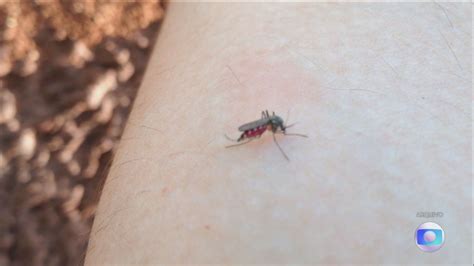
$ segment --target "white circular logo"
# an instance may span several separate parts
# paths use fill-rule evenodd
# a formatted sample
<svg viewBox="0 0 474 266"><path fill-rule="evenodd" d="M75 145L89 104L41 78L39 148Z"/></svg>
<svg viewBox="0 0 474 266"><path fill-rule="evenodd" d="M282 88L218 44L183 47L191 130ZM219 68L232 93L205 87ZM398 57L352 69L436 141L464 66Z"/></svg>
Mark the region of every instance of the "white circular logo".
<svg viewBox="0 0 474 266"><path fill-rule="evenodd" d="M415 234L415 242L419 248L423 251L428 252L432 252L436 251L440 249L444 243L445 238L444 231L441 226L435 223L431 222L427 222L422 224L416 229Z"/></svg>

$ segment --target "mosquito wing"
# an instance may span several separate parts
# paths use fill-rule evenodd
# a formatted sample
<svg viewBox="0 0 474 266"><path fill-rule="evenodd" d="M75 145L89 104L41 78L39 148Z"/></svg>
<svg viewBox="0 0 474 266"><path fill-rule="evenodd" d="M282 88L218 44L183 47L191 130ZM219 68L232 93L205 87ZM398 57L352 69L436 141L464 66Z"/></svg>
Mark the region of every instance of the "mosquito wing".
<svg viewBox="0 0 474 266"><path fill-rule="evenodd" d="M260 126L264 125L268 123L270 119L268 118L263 118L252 122L250 122L239 127L238 130L243 132L251 129L256 128Z"/></svg>

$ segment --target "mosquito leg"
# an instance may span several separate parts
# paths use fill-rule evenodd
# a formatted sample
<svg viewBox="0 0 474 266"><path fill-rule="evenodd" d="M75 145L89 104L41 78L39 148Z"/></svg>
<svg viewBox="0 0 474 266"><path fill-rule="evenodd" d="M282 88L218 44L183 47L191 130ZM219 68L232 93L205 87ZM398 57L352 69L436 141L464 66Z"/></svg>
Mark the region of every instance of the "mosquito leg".
<svg viewBox="0 0 474 266"><path fill-rule="evenodd" d="M308 138L308 136L303 134L295 133L287 133L283 131L276 131L273 133L277 134L281 134L287 136L298 136Z"/></svg>
<svg viewBox="0 0 474 266"><path fill-rule="evenodd" d="M233 139L228 136L225 134L223 135L229 140L234 142L238 142L238 139Z"/></svg>
<svg viewBox="0 0 474 266"><path fill-rule="evenodd" d="M303 134L293 133L282 133L283 135L290 136L298 136L308 138L308 136Z"/></svg>
<svg viewBox="0 0 474 266"><path fill-rule="evenodd" d="M273 134L273 137L274 141L281 152L285 158L289 161L290 161L288 157L283 150L279 144L276 139L275 134Z"/></svg>
<svg viewBox="0 0 474 266"><path fill-rule="evenodd" d="M238 146L246 144L252 141L254 139L249 139L248 141L232 145L226 146L225 148L235 147Z"/></svg>

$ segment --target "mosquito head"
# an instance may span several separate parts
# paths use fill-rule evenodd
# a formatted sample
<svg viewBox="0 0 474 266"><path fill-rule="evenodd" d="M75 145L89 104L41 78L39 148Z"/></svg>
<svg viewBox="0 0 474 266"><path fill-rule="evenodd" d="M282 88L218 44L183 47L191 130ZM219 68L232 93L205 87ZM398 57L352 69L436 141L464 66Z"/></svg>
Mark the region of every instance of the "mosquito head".
<svg viewBox="0 0 474 266"><path fill-rule="evenodd" d="M282 118L276 115L274 115L270 118L270 122L272 126L272 128L274 132L278 130L279 127L282 131L286 131L285 130L284 122Z"/></svg>

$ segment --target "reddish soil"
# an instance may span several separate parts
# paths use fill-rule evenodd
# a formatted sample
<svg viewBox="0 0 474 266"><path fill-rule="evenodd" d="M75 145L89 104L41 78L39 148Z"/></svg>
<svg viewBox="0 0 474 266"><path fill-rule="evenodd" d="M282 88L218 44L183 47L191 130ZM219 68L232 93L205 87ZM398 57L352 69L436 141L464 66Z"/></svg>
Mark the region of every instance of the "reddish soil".
<svg viewBox="0 0 474 266"><path fill-rule="evenodd" d="M133 3L117 1L84 0L80 1L47 0L27 1L0 1L0 265L78 265L82 264L101 188L139 86L163 15L162 5L155 1Z"/></svg>

